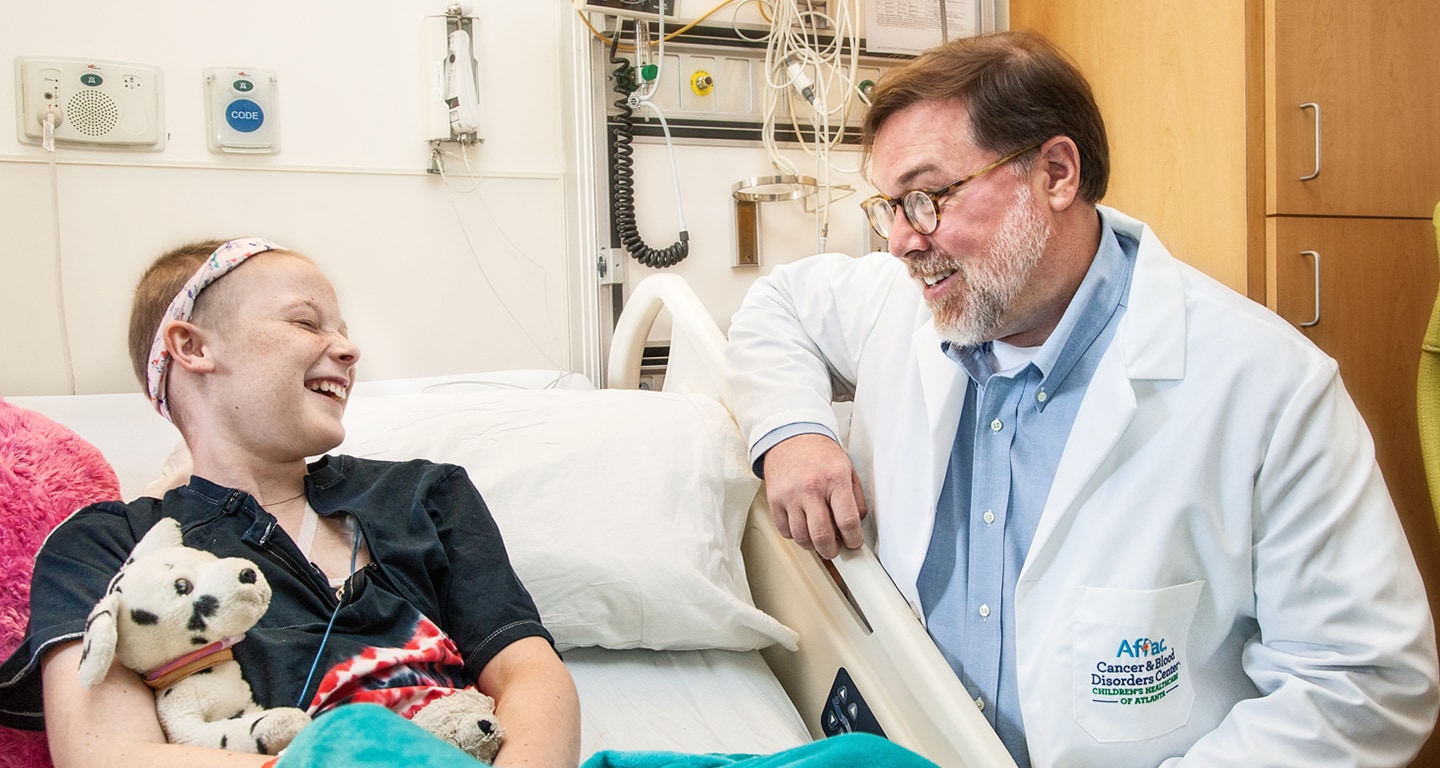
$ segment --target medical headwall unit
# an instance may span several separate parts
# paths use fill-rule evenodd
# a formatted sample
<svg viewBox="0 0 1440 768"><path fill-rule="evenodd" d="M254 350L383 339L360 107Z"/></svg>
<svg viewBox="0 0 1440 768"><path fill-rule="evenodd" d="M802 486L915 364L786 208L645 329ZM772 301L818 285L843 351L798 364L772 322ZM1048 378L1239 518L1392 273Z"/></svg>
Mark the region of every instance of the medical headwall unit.
<svg viewBox="0 0 1440 768"><path fill-rule="evenodd" d="M675 270L692 284L723 329L751 280L775 265L827 249L857 254L886 247L873 237L856 202L872 192L860 169L859 130L870 90L885 71L942 39L940 2L787 0L760 7L755 2L707 3L702 0L577 0L575 7L575 108L577 211L586 225L579 246L590 249L598 294L596 308L602 339L632 284L655 270ZM950 0L943 11L950 38L1004 27L1008 5L1002 0ZM908 38L896 39L892 33L903 26Z"/></svg>
<svg viewBox="0 0 1440 768"><path fill-rule="evenodd" d="M723 181L734 200L732 267L757 267L761 261L760 203L799 201L815 219L815 251L827 249L831 202L857 192L843 172L858 173L855 155L834 156L837 150L856 149L868 93L885 68L946 37L997 28L994 0L953 0L930 3L859 2L855 0L789 0L768 5L769 11L741 22L746 3L721 4L694 18L675 0L588 0L576 7L591 35L591 77L600 85L593 99L603 111L604 196L610 204L610 248L621 248L643 266L668 269L684 259L690 247L680 190L691 186L676 166L674 144L764 148L770 168ZM633 142L665 142L673 172L678 230L672 246L651 245L637 232L635 207L670 205L669 199L637 199L633 179L636 160Z"/></svg>

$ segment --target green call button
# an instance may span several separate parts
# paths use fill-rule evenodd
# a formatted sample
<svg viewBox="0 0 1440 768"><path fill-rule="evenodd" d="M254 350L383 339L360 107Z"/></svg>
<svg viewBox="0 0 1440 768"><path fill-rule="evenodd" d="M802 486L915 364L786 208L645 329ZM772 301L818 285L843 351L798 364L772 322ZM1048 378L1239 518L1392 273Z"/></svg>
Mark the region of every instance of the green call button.
<svg viewBox="0 0 1440 768"><path fill-rule="evenodd" d="M103 82L103 78L97 73L83 73L80 78L82 84L93 87L101 85Z"/></svg>
<svg viewBox="0 0 1440 768"><path fill-rule="evenodd" d="M249 92L254 90L254 84L252 81L245 79L237 79L232 84L233 89L238 92Z"/></svg>

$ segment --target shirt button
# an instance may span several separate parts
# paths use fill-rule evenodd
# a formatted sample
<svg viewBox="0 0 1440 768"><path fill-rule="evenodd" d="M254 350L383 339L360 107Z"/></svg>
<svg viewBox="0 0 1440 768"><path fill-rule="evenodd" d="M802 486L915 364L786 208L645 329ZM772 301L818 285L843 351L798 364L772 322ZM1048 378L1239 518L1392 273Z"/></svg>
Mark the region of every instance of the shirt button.
<svg viewBox="0 0 1440 768"><path fill-rule="evenodd" d="M990 609L987 604L983 604L978 608L979 615L983 618L987 618L990 614Z"/></svg>
<svg viewBox="0 0 1440 768"><path fill-rule="evenodd" d="M1036 400L1040 403L1044 403L1047 401L1048 397L1047 393L1043 390L1039 390L1036 395Z"/></svg>
<svg viewBox="0 0 1440 768"><path fill-rule="evenodd" d="M993 511L987 510L982 517L983 521L988 525L994 523L995 517Z"/></svg>
<svg viewBox="0 0 1440 768"><path fill-rule="evenodd" d="M991 422L990 427L993 432L997 432L1003 429L1003 425L1002 420L996 419Z"/></svg>
<svg viewBox="0 0 1440 768"><path fill-rule="evenodd" d="M977 697L974 702L978 710L983 711L985 708L984 700L980 697Z"/></svg>

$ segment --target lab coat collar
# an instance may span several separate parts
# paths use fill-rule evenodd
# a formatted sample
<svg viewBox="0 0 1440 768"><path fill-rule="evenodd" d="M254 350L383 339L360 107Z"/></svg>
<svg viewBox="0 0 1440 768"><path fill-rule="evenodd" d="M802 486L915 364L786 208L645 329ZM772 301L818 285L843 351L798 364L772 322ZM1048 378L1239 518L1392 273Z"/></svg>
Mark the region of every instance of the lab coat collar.
<svg viewBox="0 0 1440 768"><path fill-rule="evenodd" d="M1139 244L1126 313L1121 320L1114 341L1094 373L1082 405L1077 414L1027 557L1019 578L1023 585L1037 568L1041 572L1059 549L1051 543L1063 540L1079 500L1136 416L1137 404L1133 382L1139 380L1181 379L1185 373L1186 295L1179 267L1147 225L1114 210L1100 207L1101 214L1118 234L1135 239Z"/></svg>
<svg viewBox="0 0 1440 768"><path fill-rule="evenodd" d="M1098 205L1101 216L1120 235L1130 237L1139 243L1126 316L1119 327L1115 343L1120 343L1128 378L1144 380L1182 379L1185 372L1186 306L1181 274L1174 260L1147 225L1116 210Z"/></svg>

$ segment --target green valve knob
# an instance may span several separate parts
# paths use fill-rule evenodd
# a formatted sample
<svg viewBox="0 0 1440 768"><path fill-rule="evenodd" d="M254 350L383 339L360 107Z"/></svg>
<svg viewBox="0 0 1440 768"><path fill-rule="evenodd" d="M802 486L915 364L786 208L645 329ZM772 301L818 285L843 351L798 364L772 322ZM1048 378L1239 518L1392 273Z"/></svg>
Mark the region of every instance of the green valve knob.
<svg viewBox="0 0 1440 768"><path fill-rule="evenodd" d="M867 79L860 82L857 89L864 95L868 97L875 87L875 81Z"/></svg>
<svg viewBox="0 0 1440 768"><path fill-rule="evenodd" d="M641 73L643 80L648 81L654 81L658 75L658 65L654 64L647 64L642 66Z"/></svg>

